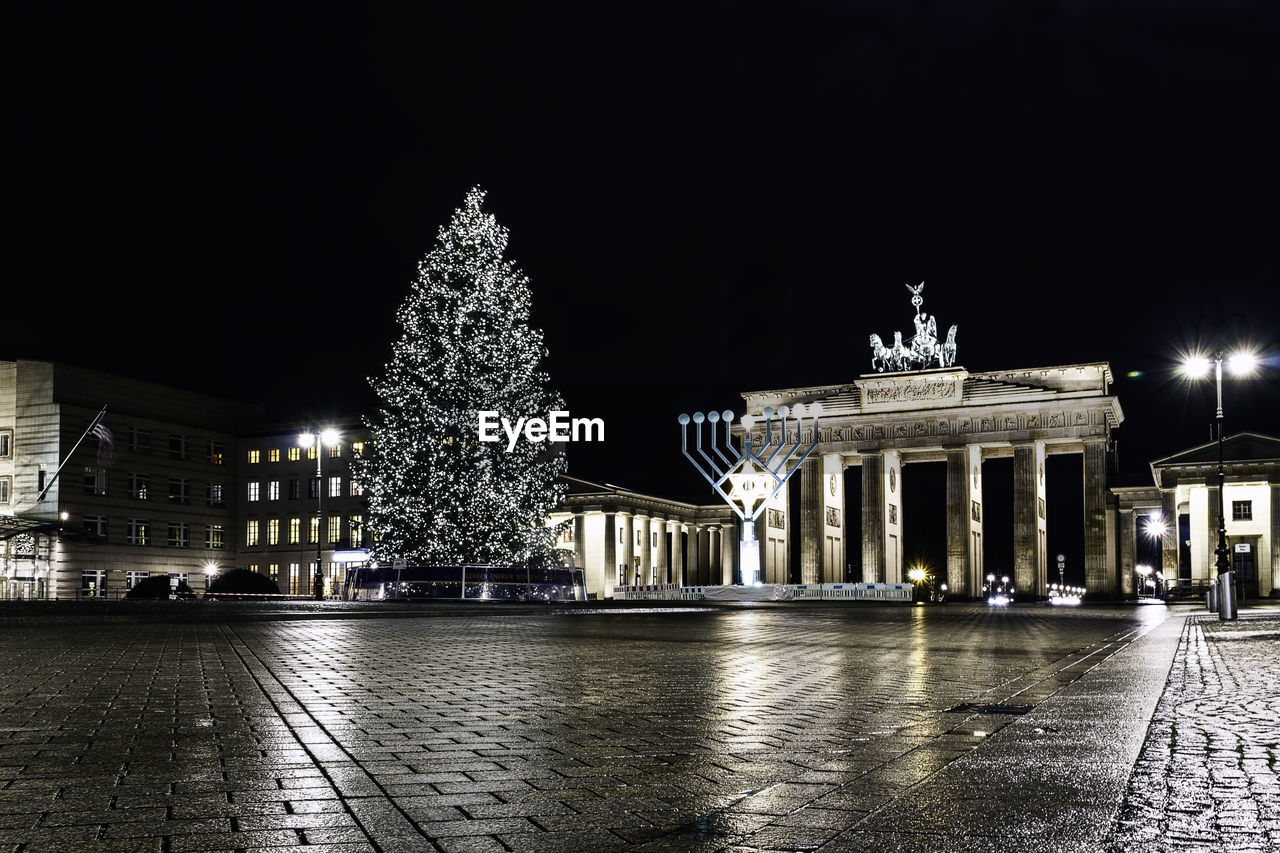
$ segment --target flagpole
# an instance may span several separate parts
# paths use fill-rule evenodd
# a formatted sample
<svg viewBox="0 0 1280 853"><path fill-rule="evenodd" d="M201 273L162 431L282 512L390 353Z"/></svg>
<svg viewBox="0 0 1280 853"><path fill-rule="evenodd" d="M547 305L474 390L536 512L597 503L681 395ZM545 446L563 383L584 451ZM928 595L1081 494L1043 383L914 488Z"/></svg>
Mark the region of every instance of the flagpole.
<svg viewBox="0 0 1280 853"><path fill-rule="evenodd" d="M43 501L65 465L83 441L98 424L105 418L108 406L104 404L103 408L88 426L60 464L57 469L37 496L36 501L38 503Z"/></svg>

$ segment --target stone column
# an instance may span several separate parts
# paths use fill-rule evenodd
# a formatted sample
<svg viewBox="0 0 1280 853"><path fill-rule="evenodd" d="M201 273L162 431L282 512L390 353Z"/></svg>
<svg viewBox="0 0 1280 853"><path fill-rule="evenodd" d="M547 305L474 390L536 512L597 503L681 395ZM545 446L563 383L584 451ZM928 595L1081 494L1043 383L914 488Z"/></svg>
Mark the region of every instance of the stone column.
<svg viewBox="0 0 1280 853"><path fill-rule="evenodd" d="M862 454L861 462L862 484L862 581L867 582L884 582L885 576L884 554L885 536L885 494L884 459L881 453Z"/></svg>
<svg viewBox="0 0 1280 853"><path fill-rule="evenodd" d="M1270 484L1270 515L1269 560L1264 560L1260 554L1258 560L1259 572L1259 597L1268 597L1280 578L1280 484Z"/></svg>
<svg viewBox="0 0 1280 853"><path fill-rule="evenodd" d="M1207 557L1206 577L1210 580L1216 580L1218 575L1216 550L1218 545L1219 509L1219 490L1215 471L1212 477L1212 485L1207 486L1207 497L1206 530L1205 537Z"/></svg>
<svg viewBox="0 0 1280 853"><path fill-rule="evenodd" d="M633 559L635 550L634 545L633 520L630 512L618 512L618 536L619 554L616 562L625 568L625 584L631 585L636 584ZM619 566L615 566L615 574L617 574Z"/></svg>
<svg viewBox="0 0 1280 853"><path fill-rule="evenodd" d="M582 511L574 514L573 525L575 566L586 570L586 532L585 515Z"/></svg>
<svg viewBox="0 0 1280 853"><path fill-rule="evenodd" d="M701 559L701 543L702 526L693 524L688 526L688 543L689 547L688 560L688 570L686 574L688 585L697 586L703 583L700 573Z"/></svg>
<svg viewBox="0 0 1280 853"><path fill-rule="evenodd" d="M1107 573L1108 563L1106 527L1107 477L1106 439L1087 439L1084 443L1083 479L1084 483L1084 554L1085 586L1088 593L1105 597L1115 597L1118 592L1113 573Z"/></svg>
<svg viewBox="0 0 1280 853"><path fill-rule="evenodd" d="M653 520L654 531L657 535L657 545L654 555L654 564L657 583L670 583L668 576L667 547L667 533L668 527L666 518L658 517Z"/></svg>
<svg viewBox="0 0 1280 853"><path fill-rule="evenodd" d="M671 578L671 582L682 586L686 585L684 565L684 546L683 535L686 525L674 519L669 526L672 537Z"/></svg>
<svg viewBox="0 0 1280 853"><path fill-rule="evenodd" d="M1177 583L1179 579L1180 530L1176 488L1161 489L1161 518L1167 527L1161 538L1161 557L1162 571L1166 579L1166 583Z"/></svg>
<svg viewBox="0 0 1280 853"><path fill-rule="evenodd" d="M824 503L822 495L822 463L820 459L811 456L801 464L801 491L800 526L801 530L800 571L800 582L804 584L820 583L822 576L822 548L821 535L823 524L821 516Z"/></svg>
<svg viewBox="0 0 1280 853"><path fill-rule="evenodd" d="M1047 576L1045 546L1047 508L1046 503L1044 472L1045 447L1043 440L1014 445L1014 586L1018 594L1044 595ZM1105 518L1099 520L1100 529L1105 529ZM1099 514L1104 513L1104 506L1098 505Z"/></svg>
<svg viewBox="0 0 1280 853"><path fill-rule="evenodd" d="M643 578L642 584L651 584L656 582L653 572L653 551L651 537L651 518L647 515L637 515L636 521L639 543L636 556L640 556L640 574Z"/></svg>
<svg viewBox="0 0 1280 853"><path fill-rule="evenodd" d="M708 584L719 584L723 582L720 578L721 544L721 533L719 525L710 525L708 529Z"/></svg>
<svg viewBox="0 0 1280 853"><path fill-rule="evenodd" d="M603 570L604 588L603 597L612 597L614 588L618 580L617 553L617 519L615 513L605 513L604 534L604 563Z"/></svg>
<svg viewBox="0 0 1280 853"><path fill-rule="evenodd" d="M1120 592L1123 597L1130 598L1136 594L1136 569L1137 517L1133 509L1119 508L1118 513L1120 552L1119 556ZM1152 567L1153 573L1158 567Z"/></svg>
<svg viewBox="0 0 1280 853"><path fill-rule="evenodd" d="M956 596L978 596L982 587L982 505L981 448L977 445L967 445L962 448L954 448L946 450L947 550L946 581L949 587L949 593Z"/></svg>

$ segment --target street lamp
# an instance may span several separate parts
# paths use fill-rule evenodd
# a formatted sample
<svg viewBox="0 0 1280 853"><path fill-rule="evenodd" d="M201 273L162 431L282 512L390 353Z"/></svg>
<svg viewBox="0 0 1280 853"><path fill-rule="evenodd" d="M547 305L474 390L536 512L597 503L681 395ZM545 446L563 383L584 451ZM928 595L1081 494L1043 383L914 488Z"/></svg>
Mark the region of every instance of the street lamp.
<svg viewBox="0 0 1280 853"><path fill-rule="evenodd" d="M1224 496L1225 476L1223 453L1224 434L1223 430L1222 375L1224 356L1220 350L1212 359L1203 355L1192 355L1183 362L1183 372L1187 377L1195 379L1207 376L1211 368L1215 374L1217 398L1216 419L1216 432L1218 455L1218 538L1216 567L1219 586L1219 620L1234 620L1236 615L1225 528ZM1240 351L1224 358L1232 375L1245 376L1250 374L1256 369L1257 357L1246 351Z"/></svg>
<svg viewBox="0 0 1280 853"><path fill-rule="evenodd" d="M321 465L322 455L322 447L336 445L339 441L339 433L332 428L314 432L301 433L298 437L299 446L307 448L314 447L316 459L316 482L317 502L316 525L316 557L313 581L313 593L316 600L323 600L322 543L323 532L322 499L324 488Z"/></svg>

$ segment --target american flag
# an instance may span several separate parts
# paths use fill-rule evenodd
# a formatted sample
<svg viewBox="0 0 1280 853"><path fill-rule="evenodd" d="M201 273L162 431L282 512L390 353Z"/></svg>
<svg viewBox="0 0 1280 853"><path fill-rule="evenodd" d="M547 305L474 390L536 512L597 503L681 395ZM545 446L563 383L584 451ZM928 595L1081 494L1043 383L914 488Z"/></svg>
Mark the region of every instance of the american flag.
<svg viewBox="0 0 1280 853"><path fill-rule="evenodd" d="M114 443L114 436L107 423L105 410L90 429L90 433L97 438L99 442L97 460L99 465L110 464L113 457Z"/></svg>

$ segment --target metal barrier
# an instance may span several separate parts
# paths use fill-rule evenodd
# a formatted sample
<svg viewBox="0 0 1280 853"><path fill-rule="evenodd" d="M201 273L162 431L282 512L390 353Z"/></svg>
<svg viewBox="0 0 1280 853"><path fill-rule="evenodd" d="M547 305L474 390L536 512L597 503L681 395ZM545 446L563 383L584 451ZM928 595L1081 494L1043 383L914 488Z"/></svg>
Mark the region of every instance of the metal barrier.
<svg viewBox="0 0 1280 853"><path fill-rule="evenodd" d="M893 584L859 583L855 584L810 584L788 585L797 600L852 600L912 603L914 590L912 584ZM680 586L676 584L647 585L615 586L613 592L613 600L702 600L706 586Z"/></svg>

